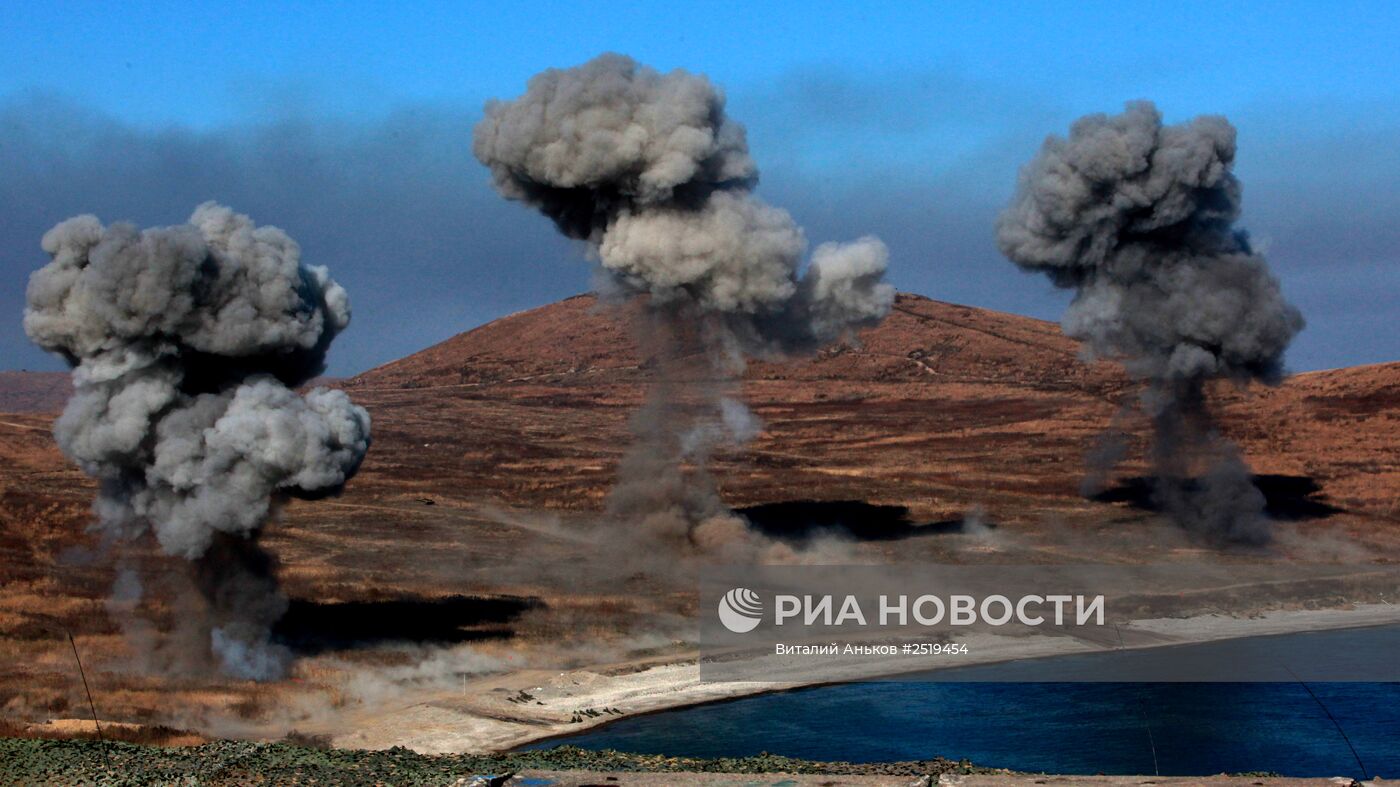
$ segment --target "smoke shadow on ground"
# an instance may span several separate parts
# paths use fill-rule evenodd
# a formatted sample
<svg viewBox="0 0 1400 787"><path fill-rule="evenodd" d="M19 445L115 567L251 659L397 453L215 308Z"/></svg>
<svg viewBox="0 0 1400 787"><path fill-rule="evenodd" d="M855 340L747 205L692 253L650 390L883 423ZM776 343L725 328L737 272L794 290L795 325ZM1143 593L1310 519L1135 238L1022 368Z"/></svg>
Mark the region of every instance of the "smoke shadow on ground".
<svg viewBox="0 0 1400 787"><path fill-rule="evenodd" d="M519 597L474 597L455 595L441 598L404 598L374 601L323 602L301 599L291 600L288 610L275 626L272 638L302 656L391 642L449 645L472 641L509 638L515 633L509 625L527 611L543 606L539 599Z"/></svg>
<svg viewBox="0 0 1400 787"><path fill-rule="evenodd" d="M792 500L734 509L734 513L746 519L752 528L771 538L788 541L804 541L814 537L832 534L846 536L858 541L891 541L916 537L964 532L964 520L956 519L920 524L911 520L908 508L900 505L880 505L858 500Z"/></svg>
<svg viewBox="0 0 1400 787"><path fill-rule="evenodd" d="M1265 497L1265 513L1273 520L1294 521L1327 518L1346 510L1326 502L1323 498L1321 486L1312 477L1275 474L1264 474L1251 477L1254 485ZM1155 491L1156 479L1152 477L1133 477L1124 479L1114 486L1089 498L1099 502L1122 502L1141 510L1159 511L1163 508Z"/></svg>

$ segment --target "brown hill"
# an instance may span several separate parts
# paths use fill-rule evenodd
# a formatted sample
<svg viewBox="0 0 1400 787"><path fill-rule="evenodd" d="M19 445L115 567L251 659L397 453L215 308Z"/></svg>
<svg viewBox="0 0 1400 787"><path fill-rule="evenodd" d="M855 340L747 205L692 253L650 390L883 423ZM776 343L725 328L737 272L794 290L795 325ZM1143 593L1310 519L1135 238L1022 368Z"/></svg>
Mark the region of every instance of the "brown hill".
<svg viewBox="0 0 1400 787"><path fill-rule="evenodd" d="M955 516L969 506L992 507L1001 519L1036 519L1049 511L1091 513L1104 507L1077 497L1083 455L1115 416L1140 434L1146 425L1122 408L1133 401L1135 388L1112 363L1084 363L1075 344L1052 323L903 294L883 325L862 332L857 343L830 348L811 359L752 363L745 374L745 394L768 426L748 453L723 458L725 489L737 503L765 502L799 494L899 503L931 517ZM345 387L378 406L377 428L406 428L410 434L470 434L471 448L456 457L467 477L487 477L510 502L524 506L594 507L610 481L611 466L627 439L623 421L655 366L633 340L636 310L601 306L589 295L508 316L350 380ZM1214 393L1224 430L1240 441L1257 472L1274 477L1280 510L1326 499L1348 516L1395 523L1400 464L1395 445L1400 419L1400 363L1299 374L1277 389L1218 386ZM388 461L395 452L393 436L375 444L375 454ZM1123 474L1143 473L1140 442ZM501 477L508 468L520 472L511 482Z"/></svg>
<svg viewBox="0 0 1400 787"><path fill-rule="evenodd" d="M811 359L750 364L748 380L838 380L875 383L922 380L927 377L1018 386L1075 387L1102 392L1122 387L1111 365L1088 366L1080 361L1076 343L1064 337L1054 324L1035 319L935 301L915 295L901 294L892 314L879 327L861 332L857 346L838 345ZM635 306L605 306L589 295L579 295L554 304L513 314L361 375L348 384L352 387L475 387L545 381L556 384L631 383L648 379L654 359L642 357L632 326L638 312Z"/></svg>
<svg viewBox="0 0 1400 787"><path fill-rule="evenodd" d="M765 434L745 452L722 456L717 464L727 494L737 506L804 497L870 500L909 506L921 516L954 518L970 505L984 505L991 490L1014 496L1074 490L1083 446L1111 417L1127 384L1112 365L1080 362L1075 344L1043 321L901 295L893 313L881 326L860 333L859 342L829 348L811 359L750 363L744 378L745 396L766 423ZM448 472L457 479L470 479L478 492L524 508L597 509L613 478L616 462L629 442L625 419L642 401L658 361L637 349L637 309L601 306L589 295L509 316L347 381L345 387L375 412L376 459L417 480ZM1026 500L1009 505L1019 515L1035 508ZM1029 466L1059 469L1056 475L1026 471ZM1009 448L1022 454L1023 462L1005 462Z"/></svg>
<svg viewBox="0 0 1400 787"><path fill-rule="evenodd" d="M1099 516L1120 509L1078 497L1084 454L1114 419L1140 435L1146 426L1129 410L1136 389L1112 363L1084 363L1076 346L1052 323L902 294L886 322L812 358L750 364L743 378L744 394L767 427L747 451L724 454L715 464L726 495L738 506L809 497L861 500L909 506L916 517L951 518L974 506L1003 521L1040 522L1047 514ZM638 349L638 309L600 305L593 296L580 296L508 316L341 383L374 413L376 440L370 459L346 500L367 494L402 496L428 490L529 508L596 510L612 481L616 463L629 441L626 423L656 375L656 359ZM1218 387L1214 394L1223 428L1241 443L1257 473L1294 479L1284 492L1342 510L1340 522L1394 523L1400 482L1395 434L1400 414L1400 363L1299 374L1277 389ZM25 410L53 412L66 385L62 375L9 373L0 378L0 403L29 403ZM1140 439L1120 473L1125 478L1144 472ZM68 470L54 451L47 453L56 473Z"/></svg>
<svg viewBox="0 0 1400 787"><path fill-rule="evenodd" d="M1140 435L1146 426L1129 411L1135 388L1112 363L1084 363L1075 344L1052 323L902 294L886 322L812 358L750 364L743 379L744 395L767 424L764 435L745 451L721 455L716 466L726 494L737 506L800 497L846 498L907 505L919 516L948 519L975 505L1006 521L1033 521L1050 513L1105 513L1105 506L1078 497L1084 454L1114 419ZM362 477L352 489L397 494L446 486L469 497L531 508L596 509L611 483L616 463L629 440L625 422L656 375L656 359L638 349L638 309L600 305L593 296L580 296L508 316L338 384L372 408L376 441ZM1296 479L1294 492L1343 510L1347 523L1360 518L1394 522L1400 482L1395 438L1400 412L1400 363L1299 374L1277 389L1218 387L1214 394L1224 430L1240 442L1258 473ZM63 374L0 374L0 402L10 411L55 412L68 387ZM1129 477L1144 472L1140 440L1120 474ZM55 452L48 453L57 473L67 469Z"/></svg>

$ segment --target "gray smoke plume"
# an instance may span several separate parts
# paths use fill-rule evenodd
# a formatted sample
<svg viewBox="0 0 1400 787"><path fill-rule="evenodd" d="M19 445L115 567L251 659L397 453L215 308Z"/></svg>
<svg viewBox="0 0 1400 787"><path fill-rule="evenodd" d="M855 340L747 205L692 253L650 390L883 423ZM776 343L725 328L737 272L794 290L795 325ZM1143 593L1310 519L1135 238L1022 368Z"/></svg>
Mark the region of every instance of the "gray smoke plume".
<svg viewBox="0 0 1400 787"><path fill-rule="evenodd" d="M211 606L211 643L229 673L259 679L281 675L287 654L269 643L270 630L285 605L272 574L272 559L255 543L259 532L281 500L335 494L356 471L369 446L370 416L340 391L318 388L302 396L291 390L320 373L329 343L349 322L347 293L322 268L302 264L298 245L278 228L256 227L250 219L212 202L197 207L187 225L140 230L129 224L102 225L95 216L81 216L57 224L41 241L52 261L30 277L24 323L28 336L42 348L62 355L73 368L75 392L54 429L63 452L101 483L95 506L98 527L108 538L133 539L151 532L164 553L196 562L196 581Z"/></svg>
<svg viewBox="0 0 1400 787"><path fill-rule="evenodd" d="M1278 384L1284 376L1283 352L1304 324L1300 312L1285 300L1263 257L1252 249L1245 232L1233 226L1240 212L1241 186L1231 171L1235 154L1235 129L1222 117L1206 116L1168 127L1150 102L1133 102L1119 116L1091 115L1074 122L1068 138L1049 137L1036 157L1021 172L1017 193L998 221L997 238L1002 252L1022 269L1046 274L1056 286L1075 290L1075 297L1062 322L1065 333L1082 341L1093 354L1121 361L1129 373L1148 384L1141 401L1155 424L1154 454L1161 502L1182 524L1214 538L1258 543L1269 538L1262 500L1237 450L1215 432L1206 407L1204 384L1213 379Z"/></svg>
<svg viewBox="0 0 1400 787"><path fill-rule="evenodd" d="M751 194L758 176L742 127L725 116L723 94L705 78L678 70L663 74L618 54L604 54L576 68L547 70L531 79L524 95L510 102L491 101L473 137L473 153L490 170L499 193L540 210L567 236L584 241L605 278L600 290L648 296L647 311L663 324L659 334L700 339L698 354L710 367L697 376L732 381L746 356L769 357L808 352L882 320L893 304L894 288L882 281L888 257L884 244L870 236L849 244L824 244L815 250L804 274L798 275L807 241L788 212L764 203ZM625 460L612 508L619 517L683 522L680 536L697 545L696 528L718 516L730 516L702 471L706 445L727 427L748 434L753 426L724 386L716 386L706 421L692 428L676 415L670 383L663 380L655 400L634 424L639 442ZM700 466L689 480L680 467L684 461Z"/></svg>
<svg viewBox="0 0 1400 787"><path fill-rule="evenodd" d="M617 54L605 54L575 68L547 70L531 79L525 94L512 102L490 102L473 138L473 153L489 169L502 196L529 204L548 216L565 235L587 241L604 271L627 292L650 294L655 305L684 299L721 318L746 353L763 355L809 350L883 318L893 301L893 288L881 281L888 260L884 245L874 238L819 247L804 277L797 274L806 245L802 231L786 211L763 203L751 194L759 173L747 150L744 128L725 116L723 94L705 78L678 70L663 74Z"/></svg>

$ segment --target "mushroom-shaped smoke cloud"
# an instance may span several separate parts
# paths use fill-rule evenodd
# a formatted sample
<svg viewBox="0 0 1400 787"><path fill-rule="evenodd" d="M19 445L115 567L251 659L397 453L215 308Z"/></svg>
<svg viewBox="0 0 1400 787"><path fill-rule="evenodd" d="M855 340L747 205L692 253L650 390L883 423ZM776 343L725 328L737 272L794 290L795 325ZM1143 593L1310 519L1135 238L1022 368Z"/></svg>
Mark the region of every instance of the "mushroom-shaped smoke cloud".
<svg viewBox="0 0 1400 787"><path fill-rule="evenodd" d="M804 275L799 273L807 240L788 212L761 202L751 192L758 179L743 127L726 117L723 94L705 78L678 70L663 74L617 54L605 54L575 68L547 70L531 79L524 95L510 102L490 102L474 134L473 149L503 196L529 204L551 219L565 236L586 241L611 290L648 297L650 339L671 337L672 349L660 351L661 358L694 356L675 347L686 336L701 336L700 354L714 356L704 377L729 378L745 356L766 357L808 352L878 322L890 311L895 289L882 281L889 257L883 243L869 236L850 244L825 244L816 250ZM686 482L679 469L685 460L701 466L708 449L695 436L725 433L712 426L733 423L736 402L717 386L706 394L711 421L693 430L678 424L670 404L657 398L636 422L639 441L622 465L622 478L611 500L614 514L633 521L672 523L644 528L698 547L697 527L729 513L704 477ZM657 397L678 395L677 386L660 384Z"/></svg>
<svg viewBox="0 0 1400 787"><path fill-rule="evenodd" d="M603 269L629 292L650 294L656 304L684 299L721 318L747 353L761 355L810 350L860 326L876 324L890 310L895 290L881 281L888 260L883 244L874 238L819 248L805 277L797 276L806 244L803 233L786 211L763 203L751 194L758 172L748 152L744 128L725 116L723 95L706 78L677 70L663 75L622 55L606 54L575 68L547 70L530 80L526 94L511 102L491 102L475 131L473 148L503 196L530 204L552 219L563 234L590 242Z"/></svg>
<svg viewBox="0 0 1400 787"><path fill-rule="evenodd" d="M1215 378L1276 384L1284 377L1284 351L1304 323L1297 309L1285 300L1263 257L1253 250L1245 233L1234 226L1240 210L1240 184L1232 173L1236 131L1223 117L1201 117L1180 125L1166 127L1150 102L1133 102L1119 116L1089 115L1075 122L1068 138L1051 137L1022 172L1016 196L998 220L997 237L1002 252L1024 270L1045 273L1056 286L1076 290L1062 324L1067 334L1084 342L1094 354L1119 360L1132 375L1148 383L1142 402L1154 420L1159 493L1166 508L1188 527L1225 540L1257 542L1268 538L1261 498L1235 448L1214 434L1205 406L1204 384ZM1198 478L1189 477L1203 460L1212 467Z"/></svg>
<svg viewBox="0 0 1400 787"><path fill-rule="evenodd" d="M76 391L54 429L60 448L101 484L96 508L99 528L111 537L130 539L152 531L164 553L203 563L197 572L211 605L211 641L230 673L246 677L275 677L285 665L285 653L269 643L270 628L286 605L266 571L271 562L256 549L257 534L280 499L335 494L356 471L369 446L370 417L342 392L318 388L303 396L290 390L320 373L329 343L351 318L346 293L322 268L301 264L299 246L278 228L256 227L250 219L211 202L198 206L187 225L141 230L125 223L105 227L93 216L79 216L55 226L42 240L52 261L31 276L24 325L33 342L69 360Z"/></svg>

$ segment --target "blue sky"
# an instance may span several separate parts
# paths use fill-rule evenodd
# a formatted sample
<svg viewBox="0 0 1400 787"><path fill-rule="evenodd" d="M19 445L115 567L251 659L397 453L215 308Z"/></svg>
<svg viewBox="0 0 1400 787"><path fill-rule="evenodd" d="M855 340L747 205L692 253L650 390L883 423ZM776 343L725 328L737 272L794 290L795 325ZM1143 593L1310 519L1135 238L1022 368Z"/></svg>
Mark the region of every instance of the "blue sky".
<svg viewBox="0 0 1400 787"><path fill-rule="evenodd" d="M652 66L704 72L727 91L731 116L748 126L765 198L792 211L815 242L875 232L890 243L894 283L928 296L1055 319L1067 297L996 256L991 223L1040 140L1086 112L1118 110L1126 99L1151 98L1173 122L1204 113L1226 114L1240 130L1239 174L1245 185L1245 221L1311 323L1289 356L1297 370L1400 359L1400 80L1400 3L706 3L420 3L233 3L6 3L0 40L0 368L60 368L26 343L18 327L24 276L44 261L37 240L47 226L77 211L147 224L180 222L199 201L216 198L298 237L310 262L328 264L356 303L355 323L333 351L332 372L351 373L405 354L494 317L588 289L589 266L541 220L494 197L469 151L470 128L486 98L514 96L543 67L575 65L605 50L622 51Z"/></svg>

